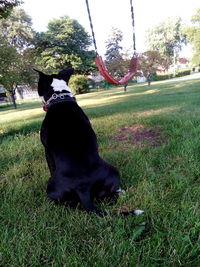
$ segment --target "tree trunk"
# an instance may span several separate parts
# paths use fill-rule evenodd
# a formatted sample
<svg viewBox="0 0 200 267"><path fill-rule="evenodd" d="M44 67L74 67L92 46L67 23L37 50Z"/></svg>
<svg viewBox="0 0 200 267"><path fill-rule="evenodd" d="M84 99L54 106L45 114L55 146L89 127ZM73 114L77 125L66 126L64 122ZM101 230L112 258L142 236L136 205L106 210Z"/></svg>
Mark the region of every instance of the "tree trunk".
<svg viewBox="0 0 200 267"><path fill-rule="evenodd" d="M150 73L147 77L148 87L152 86L151 85L151 77Z"/></svg>
<svg viewBox="0 0 200 267"><path fill-rule="evenodd" d="M128 83L126 84L124 84L124 92L127 92L127 89Z"/></svg>
<svg viewBox="0 0 200 267"><path fill-rule="evenodd" d="M14 109L17 109L17 105L15 99L15 89L12 89L11 92L11 98L13 105Z"/></svg>

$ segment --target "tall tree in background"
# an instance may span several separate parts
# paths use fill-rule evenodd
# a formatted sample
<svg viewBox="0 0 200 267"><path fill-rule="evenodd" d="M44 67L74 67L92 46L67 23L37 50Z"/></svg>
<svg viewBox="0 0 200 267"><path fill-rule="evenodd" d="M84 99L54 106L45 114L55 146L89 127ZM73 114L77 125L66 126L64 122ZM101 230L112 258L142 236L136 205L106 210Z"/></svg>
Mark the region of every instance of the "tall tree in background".
<svg viewBox="0 0 200 267"><path fill-rule="evenodd" d="M0 47L0 63L1 61L0 68L0 84L4 84L3 85L6 89L6 90L10 95L11 96L14 107L16 108L15 97L14 98L15 92L15 84L18 79L19 73L19 68L18 70L19 62L19 58L15 48L10 46L7 44L1 44Z"/></svg>
<svg viewBox="0 0 200 267"><path fill-rule="evenodd" d="M110 74L116 79L121 79L128 72L130 64L130 56L128 52L122 53L122 48L121 43L123 39L123 35L121 31L120 30L116 28L112 28L112 32L107 41L106 42L106 51L105 55L106 61L105 59L106 66ZM124 91L126 91L127 85L126 83L124 86Z"/></svg>
<svg viewBox="0 0 200 267"><path fill-rule="evenodd" d="M139 65L138 69L142 71L143 76L147 79L148 85L149 87L151 84L152 75L159 69L159 68L165 64L165 61L158 51L146 51L140 55L139 61Z"/></svg>
<svg viewBox="0 0 200 267"><path fill-rule="evenodd" d="M34 33L31 27L31 18L21 9L15 8L11 14L7 19L0 19L0 63L0 83L3 84L6 89L12 98L14 107L16 108L15 97L15 92L17 84L27 82L28 77L30 78L30 74L28 75L27 70L30 69L30 66L33 61L32 53L33 47L33 39Z"/></svg>
<svg viewBox="0 0 200 267"><path fill-rule="evenodd" d="M106 42L106 51L105 55L106 59L106 62L111 62L121 57L121 55L120 53L122 49L122 46L120 45L123 39L123 36L122 31L116 28L112 28L111 33L111 34Z"/></svg>
<svg viewBox="0 0 200 267"><path fill-rule="evenodd" d="M0 0L0 19L5 18L7 18L10 14L13 8L14 7L15 7L21 4L23 2L20 0Z"/></svg>
<svg viewBox="0 0 200 267"><path fill-rule="evenodd" d="M146 38L147 45L149 49L150 50L154 50L159 51L161 55L167 58L166 63L168 61L171 65L173 61L173 57L178 54L181 50L182 44L185 43L185 38L182 31L182 23L181 18L177 17L174 18L169 18L164 21L153 28L148 30Z"/></svg>
<svg viewBox="0 0 200 267"><path fill-rule="evenodd" d="M0 41L6 42L13 47L14 47L20 52L21 52L28 47L32 46L33 42L34 32L32 28L32 21L30 16L26 14L24 10L20 8L15 8L10 15L9 18L0 20Z"/></svg>
<svg viewBox="0 0 200 267"><path fill-rule="evenodd" d="M197 8L196 14L192 16L192 17L191 21L194 25L187 27L184 28L184 33L186 34L186 38L191 44L194 51L194 56L193 54L192 62L199 65L200 63L200 7L198 10Z"/></svg>
<svg viewBox="0 0 200 267"><path fill-rule="evenodd" d="M35 44L38 55L38 62L41 66L44 69L52 71L68 67L73 67L79 71L79 73L87 73L95 69L93 59L95 56L94 51L88 51L91 41L89 36L83 27L75 20L71 19L67 16L64 16L59 19L55 19L51 21L48 25L48 29L46 32L38 33L35 39Z"/></svg>

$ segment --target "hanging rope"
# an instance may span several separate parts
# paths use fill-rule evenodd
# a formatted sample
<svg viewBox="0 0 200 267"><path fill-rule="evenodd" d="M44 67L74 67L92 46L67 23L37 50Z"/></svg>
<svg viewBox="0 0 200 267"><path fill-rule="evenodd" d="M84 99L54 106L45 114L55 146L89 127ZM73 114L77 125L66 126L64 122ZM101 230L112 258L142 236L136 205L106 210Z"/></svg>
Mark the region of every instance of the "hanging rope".
<svg viewBox="0 0 200 267"><path fill-rule="evenodd" d="M131 12L132 23L133 31L133 49L135 55L136 53L136 40L135 31L135 27L134 12L133 7L132 0L130 0Z"/></svg>
<svg viewBox="0 0 200 267"><path fill-rule="evenodd" d="M89 6L88 0L86 0L86 3L88 15L90 23L91 30L92 34L93 42L96 54L97 55L98 55L96 41L94 32L92 20Z"/></svg>
<svg viewBox="0 0 200 267"><path fill-rule="evenodd" d="M100 73L105 79L107 81L112 84L119 85L127 84L133 77L137 71L138 61L137 55L136 52L136 46L135 29L134 12L133 7L132 0L130 0L131 10L131 14L133 30L133 56L131 60L130 65L129 72L119 81L118 81L111 76L108 71L103 61L102 57L98 55L96 42L93 25L90 11L89 4L88 0L84 0L86 1L87 10L90 23L90 25L92 33L93 42L96 54L96 56L94 60L96 65L98 68Z"/></svg>

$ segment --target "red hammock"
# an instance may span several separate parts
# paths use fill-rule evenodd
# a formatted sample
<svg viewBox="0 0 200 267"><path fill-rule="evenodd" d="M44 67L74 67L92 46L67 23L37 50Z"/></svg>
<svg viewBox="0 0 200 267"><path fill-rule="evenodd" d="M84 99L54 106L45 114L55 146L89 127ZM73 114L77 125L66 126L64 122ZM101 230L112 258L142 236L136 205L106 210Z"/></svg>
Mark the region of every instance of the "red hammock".
<svg viewBox="0 0 200 267"><path fill-rule="evenodd" d="M96 56L94 60L98 68L100 73L104 78L107 81L112 84L119 85L123 85L129 82L133 77L136 73L137 72L138 58L136 57L134 57L131 59L129 72L122 78L118 81L111 76L108 71L103 61L101 56Z"/></svg>

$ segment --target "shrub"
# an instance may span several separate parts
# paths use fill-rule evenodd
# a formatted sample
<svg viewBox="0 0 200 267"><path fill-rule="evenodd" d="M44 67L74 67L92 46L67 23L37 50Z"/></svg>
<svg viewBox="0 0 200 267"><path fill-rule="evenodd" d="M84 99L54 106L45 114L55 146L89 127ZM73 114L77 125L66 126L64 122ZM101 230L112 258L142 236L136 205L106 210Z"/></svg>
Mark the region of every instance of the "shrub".
<svg viewBox="0 0 200 267"><path fill-rule="evenodd" d="M153 73L151 77L152 81L160 81L173 78L173 73L167 73L161 74Z"/></svg>
<svg viewBox="0 0 200 267"><path fill-rule="evenodd" d="M180 77L188 75L192 74L191 73L191 69L185 69L181 70L176 70L176 77Z"/></svg>
<svg viewBox="0 0 200 267"><path fill-rule="evenodd" d="M161 74L155 73L153 75L152 73L151 80L154 81L159 81L163 80L172 79L174 77L173 73L165 73ZM180 77L188 75L192 74L191 73L191 69L179 69L181 70L176 70L175 77Z"/></svg>
<svg viewBox="0 0 200 267"><path fill-rule="evenodd" d="M80 94L89 92L89 82L88 78L84 75L75 75L73 76L72 76L70 80L69 85L75 92L76 94Z"/></svg>

